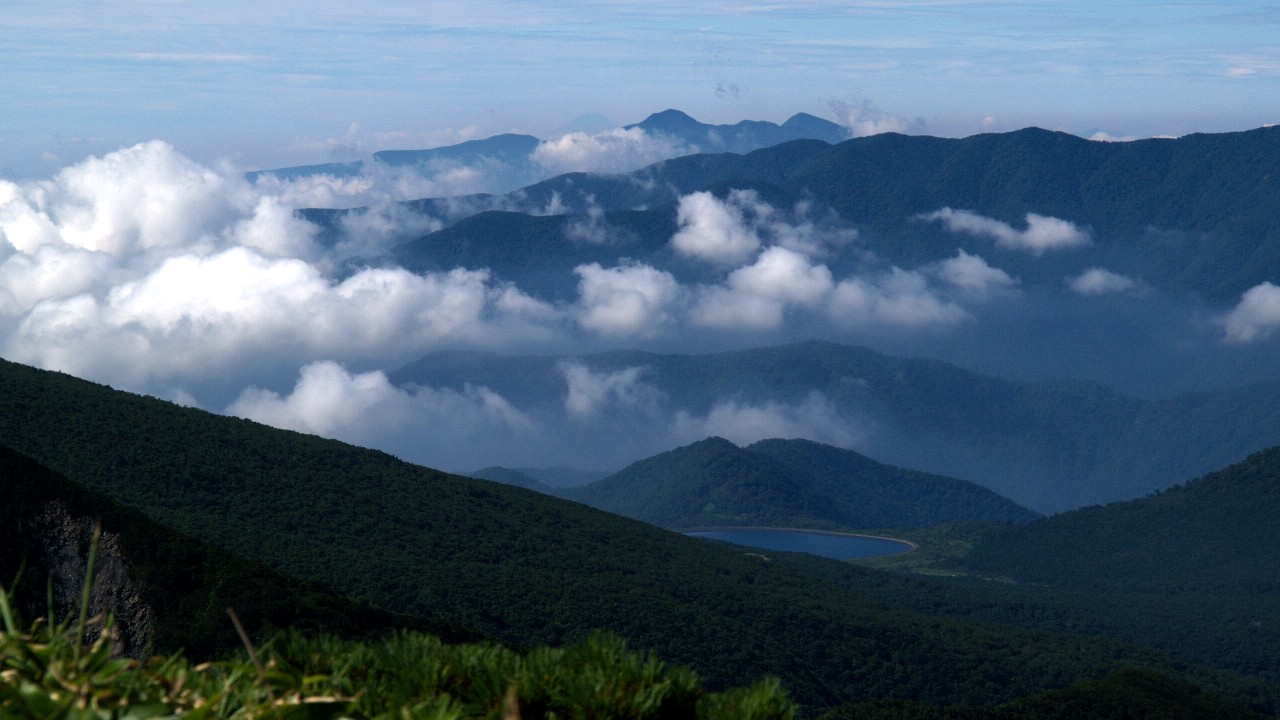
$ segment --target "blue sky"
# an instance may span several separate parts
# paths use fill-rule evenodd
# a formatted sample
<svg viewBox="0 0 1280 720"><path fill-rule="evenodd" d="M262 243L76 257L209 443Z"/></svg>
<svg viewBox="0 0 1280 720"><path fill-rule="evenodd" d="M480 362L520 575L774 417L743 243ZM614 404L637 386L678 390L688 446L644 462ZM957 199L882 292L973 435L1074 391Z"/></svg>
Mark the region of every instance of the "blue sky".
<svg viewBox="0 0 1280 720"><path fill-rule="evenodd" d="M798 110L840 120L852 113L889 119L891 127L955 136L1035 125L1085 134L1100 130L1118 137L1245 129L1280 120L1280 8L1269 2L1017 2L946 0L839 2L808 0L785 2L626 0L535 2L280 2L144 0L7 0L0 26L0 98L0 177L40 177L86 156L160 138L202 163L226 159L245 169L324 161L387 148L425 147L512 130L547 136L584 113L600 113L622 125L671 106L709 123L754 119L781 121Z"/></svg>

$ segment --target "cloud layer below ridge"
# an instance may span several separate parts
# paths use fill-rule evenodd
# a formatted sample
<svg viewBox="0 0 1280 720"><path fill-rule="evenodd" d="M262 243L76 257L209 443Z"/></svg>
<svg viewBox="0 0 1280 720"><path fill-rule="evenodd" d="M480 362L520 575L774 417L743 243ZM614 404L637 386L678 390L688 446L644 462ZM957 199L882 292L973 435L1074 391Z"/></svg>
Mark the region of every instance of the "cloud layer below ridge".
<svg viewBox="0 0 1280 720"><path fill-rule="evenodd" d="M399 205L372 185L346 195L379 200L343 218L337 242L294 212L338 186L246 179L236 168L196 164L164 142L149 142L85 160L40 182L0 182L0 354L9 359L268 423L387 449L416 461L458 470L494 464L561 463L571 448L595 447L582 460L601 468L713 434L744 442L774 436L800 436L848 446L873 443L874 433L862 420L842 416L823 396L749 403L733 396L696 410L650 391L642 367L604 376L570 364L563 367L564 399L554 410L521 407L483 386L449 389L394 386L385 373L427 353L448 349L561 354L634 347L683 351L770 344L816 337L910 353L971 344L973 356L998 363L1001 351L982 346L1003 317L1028 318L1035 291L973 249L905 268L876 257L852 228L803 204L775 208L749 190L687 193L675 205L676 231L666 241L671 267L620 258L562 269L571 300L548 301L477 266L414 274L387 261L390 245L438 229L444 222ZM967 211L944 208L923 219L1033 259L1090 246L1089 234L1068 221L1028 213L1025 230ZM547 166L608 170L611 157L639 163L654 149L629 131L568 138L538 150ZM1233 347L1259 343L1280 327L1275 288L1265 283L1245 293L1239 306L1207 324ZM1055 291L1082 305L1101 299L1149 305L1155 292L1140 281L1098 266L1060 281ZM603 213L582 215L567 242L607 242L610 230ZM1036 317L1058 317L1060 305Z"/></svg>

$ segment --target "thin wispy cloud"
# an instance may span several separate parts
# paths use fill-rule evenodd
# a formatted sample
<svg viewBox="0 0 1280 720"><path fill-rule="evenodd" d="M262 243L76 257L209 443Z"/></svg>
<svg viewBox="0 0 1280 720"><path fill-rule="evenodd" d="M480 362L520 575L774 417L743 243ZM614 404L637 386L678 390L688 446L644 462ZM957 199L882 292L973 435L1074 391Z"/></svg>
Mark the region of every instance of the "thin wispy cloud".
<svg viewBox="0 0 1280 720"><path fill-rule="evenodd" d="M1074 292L1083 296L1128 295L1133 296L1141 296L1152 292L1152 288L1142 281L1099 267L1092 267L1077 276L1069 277L1066 282L1069 288Z"/></svg>

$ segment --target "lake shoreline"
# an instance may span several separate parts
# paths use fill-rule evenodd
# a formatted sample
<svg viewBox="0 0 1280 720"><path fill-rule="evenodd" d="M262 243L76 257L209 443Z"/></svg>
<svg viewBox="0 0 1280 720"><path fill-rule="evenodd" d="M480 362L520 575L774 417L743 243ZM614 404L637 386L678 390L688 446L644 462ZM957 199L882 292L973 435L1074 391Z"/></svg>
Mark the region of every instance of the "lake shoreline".
<svg viewBox="0 0 1280 720"><path fill-rule="evenodd" d="M907 547L900 553L890 553L896 555L914 551L919 549L919 545L911 541L887 536L835 531L789 527L763 526L709 526L705 527L684 528L673 531L687 535L694 533L726 532L743 531L783 532L800 533L838 537L845 537L892 542Z"/></svg>

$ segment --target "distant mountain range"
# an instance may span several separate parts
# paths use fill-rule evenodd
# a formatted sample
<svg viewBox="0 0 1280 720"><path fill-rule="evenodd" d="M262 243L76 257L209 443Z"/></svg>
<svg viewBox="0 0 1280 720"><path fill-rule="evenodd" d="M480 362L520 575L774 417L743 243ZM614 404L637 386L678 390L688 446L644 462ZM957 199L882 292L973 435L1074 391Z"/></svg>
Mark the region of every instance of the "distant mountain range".
<svg viewBox="0 0 1280 720"><path fill-rule="evenodd" d="M286 181L313 175L329 175L340 178L355 177L380 167L418 169L429 174L450 168L485 168L500 182L496 190L507 191L545 179L552 173L537 161L534 154L544 139L525 134L508 133L429 149L383 150L375 152L365 161L341 162L305 165L249 172L250 180L267 174ZM804 113L795 114L781 125L767 121L744 121L731 125L705 124L678 110L670 109L650 115L641 122L625 126L624 130L639 129L656 138L661 138L688 154L726 152L743 153L795 139L813 139L831 143L840 142L848 137L848 130L838 124Z"/></svg>
<svg viewBox="0 0 1280 720"><path fill-rule="evenodd" d="M954 256L958 248L983 256L1026 283L1062 283L1064 277L1098 266L1168 292L1232 302L1248 287L1280 277L1280 228L1273 220L1280 208L1280 183L1273 174L1280 161L1280 126L1242 132L1106 143L1036 128L957 139L886 134L829 144L815 139L787 142L751 152L691 155L622 175L567 174L526 187L508 197L507 210L555 207L567 215L634 210L652 218L606 215L607 224L617 223L622 241L611 247L587 248L562 231L575 218L485 215L398 248L395 259L408 267L484 266L522 287L545 287L539 276L558 269L561 282L571 284L574 264L606 258L628 257L681 273L662 251L674 228L675 202L683 194L704 190L722 195L731 189L753 189L775 206L786 210L803 201L834 213L859 233L859 243L827 261L836 274L848 270L868 248L887 261L909 267ZM998 239L1028 229L1028 213L1072 224L1089 242L1059 252L1031 253ZM526 269L509 263L505 244L539 247L538 261ZM954 230L944 221L924 219L946 209L969 213L971 231ZM660 112L645 122L654 127L685 128L690 123Z"/></svg>
<svg viewBox="0 0 1280 720"><path fill-rule="evenodd" d="M746 152L707 152L678 157L624 174L572 172L525 185L509 193L421 199L404 204L406 210L429 216L440 229L355 260L355 266L397 265L419 273L485 268L493 284L506 284L570 312L582 296L578 268L595 263L606 270L639 265L669 275L689 299L725 286L731 269L693 259L674 249L682 198L705 191L727 206L746 196L775 223L777 236L806 234L840 239L820 246L808 260L830 272L832 280L874 290L896 279L935 286L965 319L946 337L896 328L843 327L819 311L790 309L771 337L730 338L731 347L822 337L868 345L893 354L925 355L1008 378L1080 378L1148 397L1273 380L1280 371L1280 357L1256 342L1232 342L1224 318L1248 290L1280 279L1280 187L1273 170L1280 165L1280 126L1254 130L1127 142L1100 142L1036 128L956 139L888 134L846 140L796 139ZM708 126L669 110L636 125L677 133L730 138L742 125ZM343 216L360 210L307 210L301 214L322 227L322 241L341 242ZM992 295L973 276L943 278L947 263L959 260L1000 283ZM701 334L685 320L664 347L684 349ZM1255 305L1258 338L1269 334L1273 317ZM773 140L809 122L799 116L769 131ZM727 346L710 341L699 349Z"/></svg>
<svg viewBox="0 0 1280 720"><path fill-rule="evenodd" d="M706 416L728 400L740 407L801 406L815 398L828 403L839 427L863 438L854 448L883 463L970 480L1037 511L1052 512L1141 496L1238 460L1255 451L1280 443L1280 416L1272 410L1280 400L1280 383L1261 384L1229 391L1183 394L1163 400L1138 399L1087 383L1068 381L1027 383L1002 380L931 360L895 358L863 348L814 341L792 345L698 355L619 352L577 356L510 356L473 352L435 352L389 374L396 384L462 389L469 385L488 387L529 414L544 419L563 418L569 389L564 367L574 363L601 377L634 369L637 393L649 399L651 417ZM614 429L605 409L593 425ZM633 419L633 436L644 433L644 423ZM625 442L626 435L615 435L611 442Z"/></svg>
<svg viewBox="0 0 1280 720"><path fill-rule="evenodd" d="M695 152L706 153L728 152L743 153L793 140L812 139L834 144L849 138L848 128L806 113L795 114L780 125L771 122L745 120L732 125L725 124L715 125L701 123L681 111L669 109L651 115L639 123L628 125L623 129L640 128L648 133L677 139Z"/></svg>

